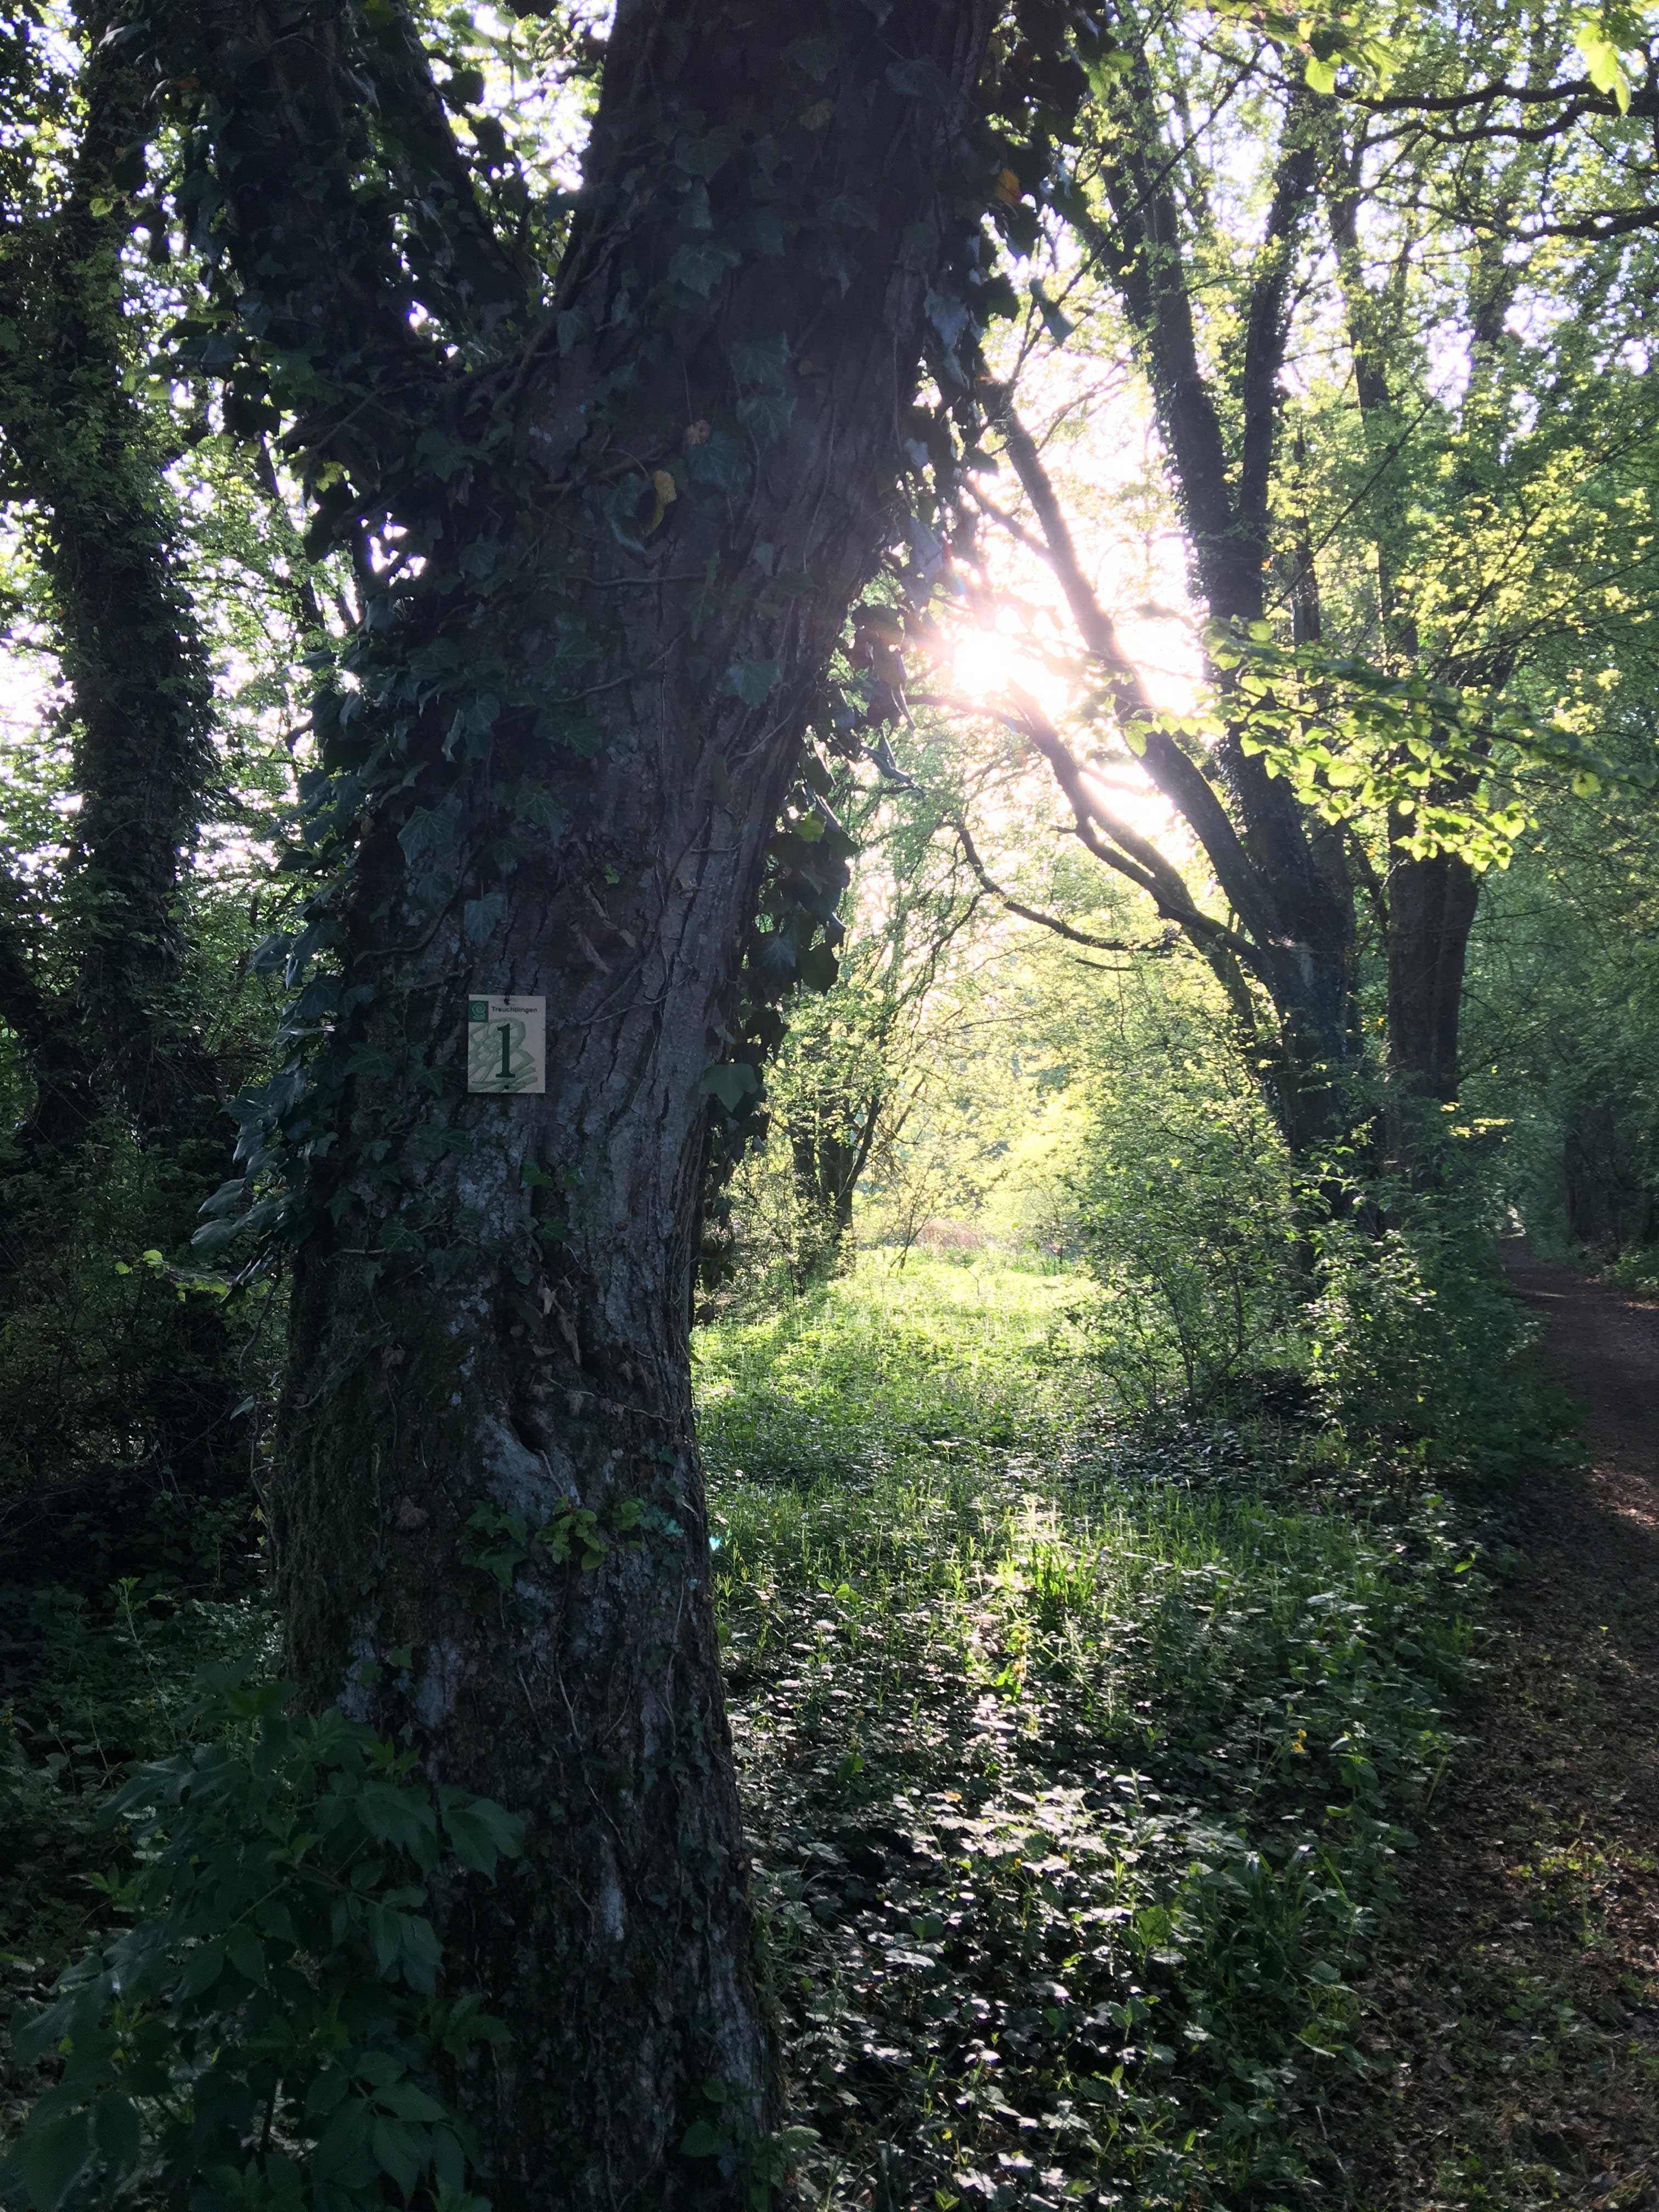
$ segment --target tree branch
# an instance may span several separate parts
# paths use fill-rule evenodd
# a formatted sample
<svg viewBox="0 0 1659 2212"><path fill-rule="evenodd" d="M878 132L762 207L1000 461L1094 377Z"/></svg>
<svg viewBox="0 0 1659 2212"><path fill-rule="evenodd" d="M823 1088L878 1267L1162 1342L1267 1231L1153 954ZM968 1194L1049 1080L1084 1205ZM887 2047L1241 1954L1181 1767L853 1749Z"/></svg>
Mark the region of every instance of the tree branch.
<svg viewBox="0 0 1659 2212"><path fill-rule="evenodd" d="M1270 892L1250 860L1213 786L1166 731L1156 726L1155 710L1138 671L1082 570L1067 522L1035 444L1006 395L999 417L1013 466L1042 528L1048 560L1064 591L1083 643L1108 673L1115 717L1128 742L1142 745L1142 760L1153 783L1197 836L1225 896L1251 936L1262 939L1274 933L1276 920Z"/></svg>
<svg viewBox="0 0 1659 2212"><path fill-rule="evenodd" d="M1024 902L995 880L986 868L964 819L957 817L949 825L957 836L968 864L982 887L1009 911L1054 933L1068 942L1093 950L1126 953L1153 953L1167 951L1170 940L1168 934L1156 941L1138 943L1103 938L1079 929L1061 918Z"/></svg>

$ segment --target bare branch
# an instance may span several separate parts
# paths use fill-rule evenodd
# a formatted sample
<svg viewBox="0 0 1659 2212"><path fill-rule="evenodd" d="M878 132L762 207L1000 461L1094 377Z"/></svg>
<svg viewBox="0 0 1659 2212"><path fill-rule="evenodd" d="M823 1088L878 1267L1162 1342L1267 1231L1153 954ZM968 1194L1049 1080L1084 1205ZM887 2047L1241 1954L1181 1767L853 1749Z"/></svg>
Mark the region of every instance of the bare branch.
<svg viewBox="0 0 1659 2212"><path fill-rule="evenodd" d="M1081 930L1060 918L1025 903L994 878L987 870L964 819L959 817L951 822L969 866L986 891L998 900L1009 911L1056 934L1070 943L1098 951L1127 953L1164 953L1170 949L1172 933L1168 932L1156 940L1137 942L1105 939Z"/></svg>

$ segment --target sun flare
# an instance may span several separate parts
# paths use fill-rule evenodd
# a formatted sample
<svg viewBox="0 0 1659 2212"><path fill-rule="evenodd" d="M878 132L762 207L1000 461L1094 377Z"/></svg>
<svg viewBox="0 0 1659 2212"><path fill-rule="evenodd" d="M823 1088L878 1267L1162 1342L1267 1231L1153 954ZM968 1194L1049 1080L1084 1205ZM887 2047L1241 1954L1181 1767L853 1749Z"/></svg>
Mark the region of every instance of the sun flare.
<svg viewBox="0 0 1659 2212"><path fill-rule="evenodd" d="M1067 688L1066 683L1033 648L1030 639L1005 621L994 629L968 629L956 641L951 652L951 673L955 690L968 703L992 705L1017 690L1030 695L1051 718L1063 710Z"/></svg>

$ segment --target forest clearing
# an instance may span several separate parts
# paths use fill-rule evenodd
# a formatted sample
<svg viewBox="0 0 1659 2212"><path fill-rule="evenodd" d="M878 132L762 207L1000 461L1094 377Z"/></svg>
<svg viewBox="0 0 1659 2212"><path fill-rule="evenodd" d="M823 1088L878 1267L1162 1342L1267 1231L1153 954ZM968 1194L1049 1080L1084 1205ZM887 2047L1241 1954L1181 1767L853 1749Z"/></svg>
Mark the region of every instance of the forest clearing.
<svg viewBox="0 0 1659 2212"><path fill-rule="evenodd" d="M1629 0L1142 7L1137 0L10 0L0 36L0 2206L22 2212L1659 2212L1659 15Z"/></svg>

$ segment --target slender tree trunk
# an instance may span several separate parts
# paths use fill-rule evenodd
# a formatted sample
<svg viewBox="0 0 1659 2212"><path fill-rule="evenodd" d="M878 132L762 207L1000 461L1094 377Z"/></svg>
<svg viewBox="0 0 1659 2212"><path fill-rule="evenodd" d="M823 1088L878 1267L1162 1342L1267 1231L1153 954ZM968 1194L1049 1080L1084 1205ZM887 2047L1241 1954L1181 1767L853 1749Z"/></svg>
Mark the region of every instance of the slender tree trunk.
<svg viewBox="0 0 1659 2212"><path fill-rule="evenodd" d="M1409 1167L1417 1164L1424 1149L1423 1102L1448 1103L1456 1096L1462 986L1469 939L1479 901L1479 877L1465 859L1449 852L1419 856L1408 849L1413 820L1394 810L1389 815L1382 935L1387 975L1388 1070L1393 1098L1388 1117L1389 1151ZM1345 296L1362 428L1380 472L1372 495L1378 603L1385 647L1398 665L1422 664L1423 642L1405 580L1410 574L1412 537L1401 471L1389 467L1405 434L1390 383L1389 358L1403 302L1395 281L1380 293L1368 289L1361 270L1358 226L1359 149L1343 157L1329 200L1330 226ZM1492 301L1495 315L1477 316L1476 355L1490 354L1510 292Z"/></svg>
<svg viewBox="0 0 1659 2212"><path fill-rule="evenodd" d="M15 1134L21 1167L32 1171L51 1158L68 1158L88 1135L98 1111L97 1087L73 1011L44 987L28 951L27 898L23 887L9 870L0 869L0 1018L11 1030L35 1093L31 1110ZM7 1272L11 1239L0 1235L0 1275Z"/></svg>
<svg viewBox="0 0 1659 2212"><path fill-rule="evenodd" d="M194 842L213 761L211 671L181 572L177 524L155 438L124 380L131 356L125 265L147 136L155 125L149 86L107 38L107 15L85 15L84 121L61 204L22 209L0 235L0 304L16 340L0 362L0 419L12 481L37 509L33 526L65 685L79 808L49 927L62 981L48 989L21 926L0 946L0 995L36 1094L21 1130L18 1164L33 1177L0 1200L0 1276L11 1298L33 1296L31 1260L63 1237L66 1218L98 1202L82 1144L101 1127L106 1142L122 1118L155 1165L142 1241L173 1250L187 1243L205 1194L229 1168L232 1127L187 998L181 861ZM231 1408L246 1390L228 1360L223 1310L198 1298L176 1313L179 1365L200 1382L180 1392L161 1377L143 1416L166 1480L192 1496L246 1491L246 1462L226 1449ZM0 901L0 928L18 920L20 899Z"/></svg>

